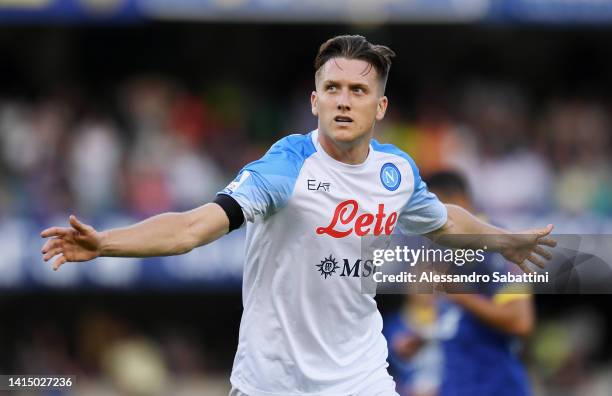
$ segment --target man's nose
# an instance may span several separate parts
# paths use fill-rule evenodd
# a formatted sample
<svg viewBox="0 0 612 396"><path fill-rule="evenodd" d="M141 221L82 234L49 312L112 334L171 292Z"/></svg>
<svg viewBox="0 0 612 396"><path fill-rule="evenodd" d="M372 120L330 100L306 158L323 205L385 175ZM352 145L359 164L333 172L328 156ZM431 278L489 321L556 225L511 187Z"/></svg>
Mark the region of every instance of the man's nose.
<svg viewBox="0 0 612 396"><path fill-rule="evenodd" d="M338 96L337 97L337 109L341 111L349 111L350 109L350 103L349 94L346 90L342 90Z"/></svg>

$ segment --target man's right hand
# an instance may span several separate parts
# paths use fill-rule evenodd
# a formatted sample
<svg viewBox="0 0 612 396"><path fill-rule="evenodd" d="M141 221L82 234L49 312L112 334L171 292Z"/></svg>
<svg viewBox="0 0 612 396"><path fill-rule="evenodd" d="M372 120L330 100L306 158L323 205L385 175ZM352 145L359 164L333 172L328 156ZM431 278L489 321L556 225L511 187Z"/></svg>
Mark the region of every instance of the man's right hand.
<svg viewBox="0 0 612 396"><path fill-rule="evenodd" d="M53 227L45 230L40 234L44 238L53 238L46 242L42 249L43 258L47 262L57 255L52 267L55 271L66 262L88 261L100 256L117 257L148 257L184 254L199 246L209 243L221 237L229 231L230 221L224 209L218 203L209 203L191 210L179 213L171 212L159 214L132 225L98 232L91 226L82 223L74 216L70 216L70 228Z"/></svg>
<svg viewBox="0 0 612 396"><path fill-rule="evenodd" d="M41 251L45 262L53 259L53 257L58 256L53 263L53 270L57 271L61 265L67 262L73 262L88 261L100 256L101 250L101 234L95 230L92 226L81 223L74 215L70 215L69 220L71 227L51 227L41 232L41 237L46 238L51 238L44 245Z"/></svg>

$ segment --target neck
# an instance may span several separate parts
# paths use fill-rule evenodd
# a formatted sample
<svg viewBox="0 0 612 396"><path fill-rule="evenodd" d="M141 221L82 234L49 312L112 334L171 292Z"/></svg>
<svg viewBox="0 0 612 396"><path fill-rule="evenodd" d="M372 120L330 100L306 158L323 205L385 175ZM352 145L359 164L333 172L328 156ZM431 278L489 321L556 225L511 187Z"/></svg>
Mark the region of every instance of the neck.
<svg viewBox="0 0 612 396"><path fill-rule="evenodd" d="M335 141L326 134L319 131L318 140L322 147L329 156L338 161L351 165L356 165L364 163L369 153L369 146L371 135L363 137L356 141L348 143L339 142Z"/></svg>

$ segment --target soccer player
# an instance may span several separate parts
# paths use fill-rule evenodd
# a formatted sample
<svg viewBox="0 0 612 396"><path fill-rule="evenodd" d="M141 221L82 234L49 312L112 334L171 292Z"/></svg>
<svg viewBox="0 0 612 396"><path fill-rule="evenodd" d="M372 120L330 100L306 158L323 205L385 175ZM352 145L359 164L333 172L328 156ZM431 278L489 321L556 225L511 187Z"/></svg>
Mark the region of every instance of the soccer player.
<svg viewBox="0 0 612 396"><path fill-rule="evenodd" d="M371 261L361 262L359 246L363 235L389 235L397 225L406 231L436 238L458 233L499 235L498 243L488 248L499 250L510 260L528 270L527 260L541 266L544 260L542 245L552 245L551 226L514 235L480 221L460 207L443 205L426 187L412 158L393 146L380 144L372 139L376 122L383 119L388 103L384 91L394 52L385 46L371 44L363 36L338 36L321 45L315 60L315 89L310 96L312 112L318 119L318 129L309 133L290 135L275 143L261 159L247 165L213 202L183 213L164 213L131 226L99 232L70 215L68 228L52 227L42 232L42 237L53 237L41 248L46 261L58 256L53 263L54 270L67 262L90 260L100 256L140 257L181 254L208 243L247 223L246 259L243 278L243 312L238 345L231 377L232 395L368 395L395 395L394 384L386 369L387 347L381 331L382 321L373 296L360 293L360 277L372 275Z"/></svg>
<svg viewBox="0 0 612 396"><path fill-rule="evenodd" d="M439 300L439 327L445 331L440 335L443 352L443 373L439 396L489 395L493 394L500 396L526 396L531 394L527 374L518 356L521 345L521 338L529 334L533 328L535 317L532 295L522 286L497 282L489 282L483 284L475 294L450 294ZM474 210L471 197L467 183L461 175L452 171L442 171L428 177L428 185L441 201L458 205L470 211ZM495 271L506 272L512 270L507 262L495 255L487 255L486 260L478 266L479 273L490 274Z"/></svg>
<svg viewBox="0 0 612 396"><path fill-rule="evenodd" d="M436 339L436 322L437 316L435 295L422 293L424 294L407 294L399 310L388 314L384 318L383 333L388 342L389 354L388 358L389 366L389 371L396 383L396 390L400 396L437 396L442 372L442 354L440 346Z"/></svg>

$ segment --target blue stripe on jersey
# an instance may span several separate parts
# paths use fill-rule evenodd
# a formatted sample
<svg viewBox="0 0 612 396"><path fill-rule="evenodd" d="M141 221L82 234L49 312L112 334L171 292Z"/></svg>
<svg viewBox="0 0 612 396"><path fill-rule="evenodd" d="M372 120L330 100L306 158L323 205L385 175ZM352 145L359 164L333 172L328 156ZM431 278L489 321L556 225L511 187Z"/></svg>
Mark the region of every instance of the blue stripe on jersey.
<svg viewBox="0 0 612 396"><path fill-rule="evenodd" d="M304 135L296 134L290 135L276 142L261 159L247 164L240 172L234 181L220 193L230 195L236 199L243 209L248 220L253 221L254 216L259 215L268 216L284 206L292 195L296 181L305 160L317 151L312 142L311 133Z"/></svg>
<svg viewBox="0 0 612 396"><path fill-rule="evenodd" d="M406 233L423 234L433 231L442 226L446 222L447 216L447 212L446 208L438 199L435 194L428 191L426 183L422 180L417 166L413 159L407 154L391 144L379 144L374 138L371 142L374 150L390 154L396 155L408 161L412 169L414 180L414 190L409 200L402 210L399 220L400 224Z"/></svg>

